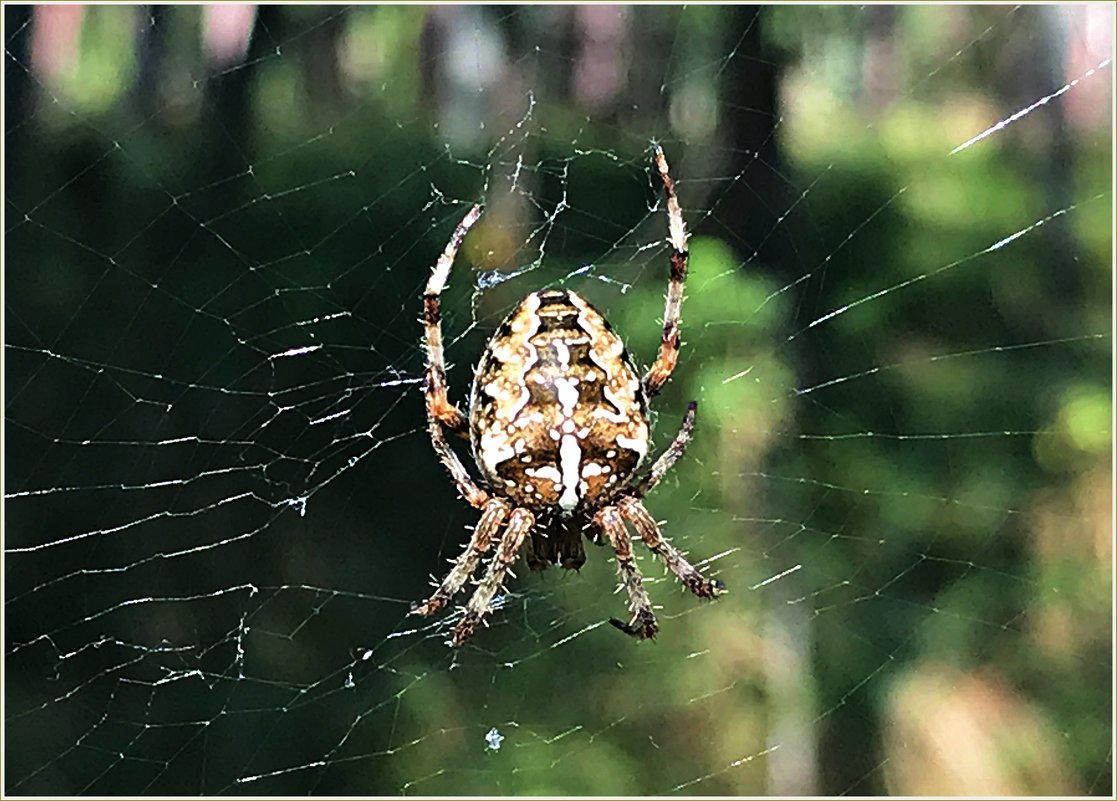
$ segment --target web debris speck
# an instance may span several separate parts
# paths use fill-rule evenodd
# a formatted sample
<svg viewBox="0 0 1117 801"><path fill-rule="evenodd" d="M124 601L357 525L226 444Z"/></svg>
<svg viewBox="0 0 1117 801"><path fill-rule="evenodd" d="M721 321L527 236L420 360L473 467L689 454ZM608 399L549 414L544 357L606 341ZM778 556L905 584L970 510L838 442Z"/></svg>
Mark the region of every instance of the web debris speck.
<svg viewBox="0 0 1117 801"><path fill-rule="evenodd" d="M499 750L503 741L506 738L501 734L500 734L497 728L493 727L485 735L486 746L488 750L495 751Z"/></svg>

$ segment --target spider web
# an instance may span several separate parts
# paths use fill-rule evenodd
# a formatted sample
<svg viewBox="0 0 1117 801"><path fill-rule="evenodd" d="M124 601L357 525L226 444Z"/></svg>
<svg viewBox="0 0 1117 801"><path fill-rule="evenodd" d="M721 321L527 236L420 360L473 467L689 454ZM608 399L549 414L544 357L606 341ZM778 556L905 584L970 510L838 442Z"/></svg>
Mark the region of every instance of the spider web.
<svg viewBox="0 0 1117 801"><path fill-rule="evenodd" d="M943 8L389 7L230 9L5 6L4 792L11 794L1107 794L1112 792L1112 8L1108 6ZM520 296L546 285L578 289L600 307L645 364L655 355L667 273L666 217L649 154L652 141L665 148L692 238L680 365L655 405L657 447L667 444L690 398L701 404L693 446L647 502L669 537L731 592L711 605L690 597L645 552L638 555L663 629L656 643L634 643L605 623L625 610L608 550L592 547L580 573L515 571L486 627L458 651L445 644L456 613L425 621L406 614L458 553L475 521L433 456L423 423L420 294L430 266L469 204L484 199L487 213L461 251L443 302L453 398L462 400L485 340Z"/></svg>

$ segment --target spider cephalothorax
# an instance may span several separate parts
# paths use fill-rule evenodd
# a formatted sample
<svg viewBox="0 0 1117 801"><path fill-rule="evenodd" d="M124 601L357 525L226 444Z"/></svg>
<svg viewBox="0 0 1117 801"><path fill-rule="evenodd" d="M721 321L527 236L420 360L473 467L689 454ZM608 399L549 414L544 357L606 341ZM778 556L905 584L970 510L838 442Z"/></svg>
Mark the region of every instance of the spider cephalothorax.
<svg viewBox="0 0 1117 801"><path fill-rule="evenodd" d="M679 318L687 267L686 230L664 155L657 146L654 159L666 193L672 256L660 355L642 379L619 338L602 315L576 292L549 289L529 294L498 328L479 362L474 378L468 418L447 399L439 300L458 248L482 211L475 205L460 223L434 268L423 299L428 363L425 390L433 446L468 502L483 512L469 544L432 596L412 611L427 616L440 610L474 573L482 556L496 545L496 550L452 637L458 646L474 632L521 549L530 568L538 569L552 563L575 569L585 561L581 535L606 537L615 550L619 576L629 598L631 621L613 623L628 633L647 639L658 631L653 611L633 557L626 522L634 527L643 541L690 590L700 597L715 597L724 587L704 577L665 539L641 500L682 455L693 429L696 404L692 401L676 439L646 472L638 471L649 449L648 399L659 391L675 367L679 345ZM484 486L476 484L444 438L442 427L469 436Z"/></svg>

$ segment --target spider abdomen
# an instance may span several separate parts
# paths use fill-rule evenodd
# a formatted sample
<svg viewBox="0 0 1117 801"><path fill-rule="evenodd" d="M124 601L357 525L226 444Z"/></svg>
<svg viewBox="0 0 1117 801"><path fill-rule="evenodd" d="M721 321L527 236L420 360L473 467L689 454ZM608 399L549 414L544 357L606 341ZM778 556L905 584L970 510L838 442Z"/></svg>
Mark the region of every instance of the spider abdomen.
<svg viewBox="0 0 1117 801"><path fill-rule="evenodd" d="M597 501L625 483L642 461L648 449L647 405L639 376L619 337L600 313L576 292L548 290L529 294L496 331L478 365L471 394L470 423L475 460L488 483L514 503L535 511L552 511L569 518L583 504Z"/></svg>

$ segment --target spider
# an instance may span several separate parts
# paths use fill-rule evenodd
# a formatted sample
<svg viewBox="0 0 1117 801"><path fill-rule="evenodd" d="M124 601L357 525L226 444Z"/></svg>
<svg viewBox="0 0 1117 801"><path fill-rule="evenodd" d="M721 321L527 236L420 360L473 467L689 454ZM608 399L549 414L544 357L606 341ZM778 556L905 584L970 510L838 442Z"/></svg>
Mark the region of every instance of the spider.
<svg viewBox="0 0 1117 801"><path fill-rule="evenodd" d="M690 591L700 598L714 598L725 590L722 582L708 579L667 541L642 501L683 454L693 432L697 403L691 401L675 439L647 470L639 471L649 448L648 399L660 391L676 366L680 343L680 313L688 262L686 226L664 154L657 145L653 156L665 193L672 252L661 343L657 359L641 379L623 343L603 316L576 292L550 289L530 293L497 329L476 367L467 416L448 399L439 301L459 247L483 211L475 204L459 223L432 271L423 296L427 364L424 391L431 443L465 500L482 513L468 544L431 596L412 605L412 614L427 616L440 612L473 575L485 554L496 549L452 634L451 644L457 648L474 633L522 549L529 569L538 570L552 563L575 570L585 562L582 535L600 542L602 534L614 548L618 575L628 597L630 621L609 620L628 635L652 639L659 628L633 554L626 523L631 524L643 542ZM444 437L443 428L469 438L482 482L476 483Z"/></svg>

